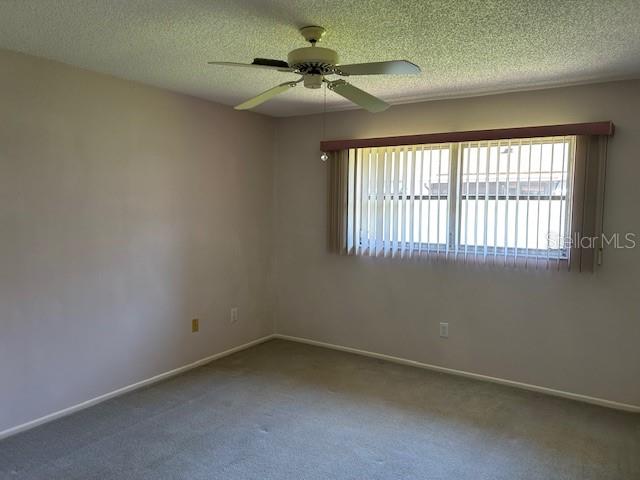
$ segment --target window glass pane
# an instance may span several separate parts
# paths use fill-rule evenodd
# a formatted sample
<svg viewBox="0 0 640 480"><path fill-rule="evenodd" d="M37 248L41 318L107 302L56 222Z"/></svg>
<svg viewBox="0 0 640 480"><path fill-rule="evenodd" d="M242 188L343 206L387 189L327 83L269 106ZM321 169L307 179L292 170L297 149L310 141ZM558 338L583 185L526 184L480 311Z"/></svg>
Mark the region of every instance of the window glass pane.
<svg viewBox="0 0 640 480"><path fill-rule="evenodd" d="M447 237L446 226L447 228L448 202L446 199L440 200L421 200L418 211L416 216L420 215L421 208L421 216L414 220L414 237L419 238L421 243L432 244L432 249L436 248L435 244L445 244ZM428 249L428 244L423 247Z"/></svg>
<svg viewBox="0 0 640 480"><path fill-rule="evenodd" d="M449 203L448 199L451 155L449 145L445 146L426 146L417 148L415 154L415 171L413 199L413 212L408 208L407 235L412 234L415 243L422 244L421 248L436 249L436 244L445 244L447 237L447 223Z"/></svg>
<svg viewBox="0 0 640 480"><path fill-rule="evenodd" d="M570 142L566 139L546 139L472 144L463 144L459 207L460 228L459 235L460 244L467 252L471 246L473 253L480 249L491 254L508 248L510 254L517 254L565 256L564 240L567 236L570 154Z"/></svg>
<svg viewBox="0 0 640 480"><path fill-rule="evenodd" d="M436 249L435 244L445 244L448 234L450 165L451 161L450 145L432 145L367 149L358 149L349 158L348 175L349 179L348 192L347 243L353 241L353 247L376 254L394 252L408 248L417 250L429 248Z"/></svg>

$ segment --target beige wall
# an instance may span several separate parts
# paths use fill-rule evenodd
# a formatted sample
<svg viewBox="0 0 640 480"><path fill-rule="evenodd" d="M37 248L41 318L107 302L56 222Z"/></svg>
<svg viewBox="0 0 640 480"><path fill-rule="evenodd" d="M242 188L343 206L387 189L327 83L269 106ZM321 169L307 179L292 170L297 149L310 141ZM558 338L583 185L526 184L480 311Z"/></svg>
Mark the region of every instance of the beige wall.
<svg viewBox="0 0 640 480"><path fill-rule="evenodd" d="M235 112L230 108L23 55L0 51L0 431L271 333L272 327L269 282L274 120L256 114ZM230 325L229 308L239 306L240 322ZM201 332L190 334L190 318L201 318Z"/></svg>
<svg viewBox="0 0 640 480"><path fill-rule="evenodd" d="M325 251L326 166L318 159L322 120L318 115L278 120L278 150L276 162L275 243L277 285L275 311L276 332L402 357L423 362L640 406L640 249L607 251L604 265L596 275L504 270L362 258L331 256ZM562 123L613 120L618 130L610 144L607 182L605 231L640 232L640 189L637 184L640 177L640 81L623 82L396 106L381 114L372 115L359 110L328 114L326 139L355 138ZM438 322L449 321L450 339L438 338Z"/></svg>
<svg viewBox="0 0 640 480"><path fill-rule="evenodd" d="M595 275L509 271L332 256L325 253L325 165L319 161L320 116L276 120L23 55L0 51L0 420L1 431L259 337L275 331L464 370L640 405L640 301L637 293L640 276L640 250L607 252L604 267ZM612 119L618 131L611 144L607 191L606 231L639 232L640 124L640 82L624 82L553 90L398 106L377 116L354 110L327 115L327 138L347 138ZM438 322L450 322L450 339L438 338ZM228 318L231 306L240 306L240 322L231 325ZM201 333L190 334L190 318L201 318Z"/></svg>

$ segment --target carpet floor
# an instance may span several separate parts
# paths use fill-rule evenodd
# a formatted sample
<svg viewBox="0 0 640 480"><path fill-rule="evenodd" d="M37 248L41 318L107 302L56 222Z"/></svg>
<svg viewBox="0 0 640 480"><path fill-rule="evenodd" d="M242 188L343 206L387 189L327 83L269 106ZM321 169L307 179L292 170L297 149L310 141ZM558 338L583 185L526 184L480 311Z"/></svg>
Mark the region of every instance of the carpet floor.
<svg viewBox="0 0 640 480"><path fill-rule="evenodd" d="M296 343L274 340L219 360L171 379L108 401L0 442L0 479L157 479L238 479L245 480L296 479L445 479L460 480L581 479L640 479L640 416L506 387Z"/></svg>

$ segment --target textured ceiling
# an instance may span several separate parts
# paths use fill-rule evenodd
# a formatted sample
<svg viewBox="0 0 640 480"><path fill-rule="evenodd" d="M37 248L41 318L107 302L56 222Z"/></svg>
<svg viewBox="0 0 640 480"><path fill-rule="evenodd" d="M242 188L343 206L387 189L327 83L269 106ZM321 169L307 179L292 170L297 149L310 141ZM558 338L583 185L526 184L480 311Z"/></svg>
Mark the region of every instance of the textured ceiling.
<svg viewBox="0 0 640 480"><path fill-rule="evenodd" d="M0 47L36 55L232 105L295 76L283 73L207 66L207 60L250 62L254 56L285 59L288 51L305 45L296 28L309 24L319 24L329 29L322 45L337 50L343 63L405 59L421 65L424 74L416 77L352 77L352 83L392 103L614 79L640 77L640 0L532 0L528 1L488 0L433 1L367 0L0 0ZM279 116L321 112L323 93L298 87L258 108L258 112ZM349 103L329 91L327 98L328 109L349 108Z"/></svg>

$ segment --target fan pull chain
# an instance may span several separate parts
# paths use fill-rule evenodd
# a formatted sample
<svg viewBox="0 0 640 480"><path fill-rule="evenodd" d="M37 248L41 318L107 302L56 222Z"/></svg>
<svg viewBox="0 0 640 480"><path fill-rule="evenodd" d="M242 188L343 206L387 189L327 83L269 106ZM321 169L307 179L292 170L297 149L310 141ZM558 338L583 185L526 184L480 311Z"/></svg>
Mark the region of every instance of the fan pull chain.
<svg viewBox="0 0 640 480"><path fill-rule="evenodd" d="M326 140L326 103L327 85L328 84L324 83L323 95L324 95L323 103L322 126L322 131L321 140ZM326 162L328 159L328 154L323 151L320 157L321 161Z"/></svg>

